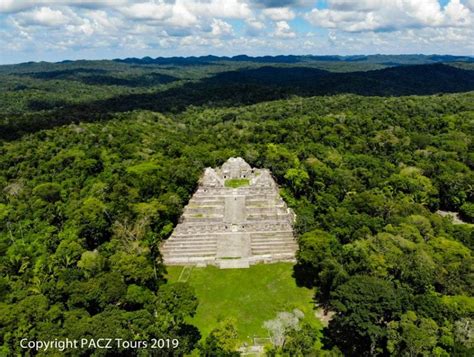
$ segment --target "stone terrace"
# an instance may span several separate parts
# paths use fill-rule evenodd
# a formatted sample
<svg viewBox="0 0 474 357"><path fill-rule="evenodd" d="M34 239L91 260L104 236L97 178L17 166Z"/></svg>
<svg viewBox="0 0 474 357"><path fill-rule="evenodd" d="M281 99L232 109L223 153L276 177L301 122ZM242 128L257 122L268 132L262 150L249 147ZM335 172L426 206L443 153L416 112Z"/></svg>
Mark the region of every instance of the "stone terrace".
<svg viewBox="0 0 474 357"><path fill-rule="evenodd" d="M185 208L179 223L169 239L164 242L161 248L165 264L172 265L195 265L199 266L214 265L224 268L247 268L251 264L281 261L293 261L297 247L292 228L294 215L279 195L278 188L269 171L265 169L253 169L241 158L231 158L219 169L206 168L198 189ZM249 180L249 184L236 188L226 187L225 182L233 179Z"/></svg>

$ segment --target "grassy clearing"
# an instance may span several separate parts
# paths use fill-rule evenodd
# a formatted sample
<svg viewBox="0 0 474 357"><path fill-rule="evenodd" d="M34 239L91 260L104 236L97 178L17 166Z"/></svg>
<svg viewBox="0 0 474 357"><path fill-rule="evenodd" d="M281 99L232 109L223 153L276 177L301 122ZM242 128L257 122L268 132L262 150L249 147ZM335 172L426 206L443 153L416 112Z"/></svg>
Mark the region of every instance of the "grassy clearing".
<svg viewBox="0 0 474 357"><path fill-rule="evenodd" d="M225 187L233 188L237 188L245 186L248 186L250 183L249 179L229 179L225 181Z"/></svg>
<svg viewBox="0 0 474 357"><path fill-rule="evenodd" d="M313 290L297 287L292 276L292 263L279 263L277 264L263 264L252 266L248 269L239 269L221 270L214 267L194 268L188 280L189 284L194 287L200 303L195 317L190 321L198 327L204 338L216 326L217 322L228 317L235 318L241 342L250 342L252 337L267 337L267 332L262 326L264 321L275 318L277 313L283 311L290 311L297 308L305 313L305 319L317 326L321 325L314 315ZM177 282L183 267L168 267L168 278L170 282Z"/></svg>

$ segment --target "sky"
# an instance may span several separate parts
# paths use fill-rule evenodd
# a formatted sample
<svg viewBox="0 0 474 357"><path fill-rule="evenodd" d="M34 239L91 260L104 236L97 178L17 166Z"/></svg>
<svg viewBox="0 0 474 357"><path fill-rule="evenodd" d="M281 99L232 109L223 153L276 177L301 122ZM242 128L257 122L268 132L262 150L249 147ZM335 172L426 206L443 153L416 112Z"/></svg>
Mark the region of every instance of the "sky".
<svg viewBox="0 0 474 357"><path fill-rule="evenodd" d="M474 55L474 0L242 0L83 0L0 0L0 64L31 61L59 61L67 59L104 59L148 56L153 57L216 55L229 56L244 54L253 56L262 55L294 54L298 55L409 54L419 53L434 54Z"/></svg>

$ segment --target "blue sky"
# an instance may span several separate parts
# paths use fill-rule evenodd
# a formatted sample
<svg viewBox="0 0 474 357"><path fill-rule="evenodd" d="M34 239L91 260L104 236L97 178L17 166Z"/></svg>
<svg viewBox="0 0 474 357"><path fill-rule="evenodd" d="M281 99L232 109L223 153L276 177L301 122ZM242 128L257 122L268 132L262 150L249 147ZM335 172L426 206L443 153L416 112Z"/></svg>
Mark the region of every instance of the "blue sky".
<svg viewBox="0 0 474 357"><path fill-rule="evenodd" d="M474 0L246 0L83 0L0 0L0 63L16 63L28 61L58 61L66 59L98 59L122 57L162 56L217 55L336 54L340 55L385 53L390 54L410 53L474 55Z"/></svg>

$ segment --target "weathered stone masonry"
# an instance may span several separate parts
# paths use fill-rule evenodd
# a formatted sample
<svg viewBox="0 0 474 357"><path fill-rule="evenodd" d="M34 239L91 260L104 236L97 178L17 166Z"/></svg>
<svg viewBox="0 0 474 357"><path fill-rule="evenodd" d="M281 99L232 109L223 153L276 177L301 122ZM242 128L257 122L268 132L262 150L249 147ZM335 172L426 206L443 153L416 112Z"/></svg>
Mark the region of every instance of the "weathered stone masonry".
<svg viewBox="0 0 474 357"><path fill-rule="evenodd" d="M169 239L163 243L161 250L166 265L216 265L222 268L244 268L259 262L293 261L297 247L292 230L294 215L279 195L278 188L269 171L265 169L253 169L241 158L231 158L218 169L207 168L200 182L198 189L185 208L179 223ZM230 179L249 179L249 185L236 188L225 187L225 181Z"/></svg>

